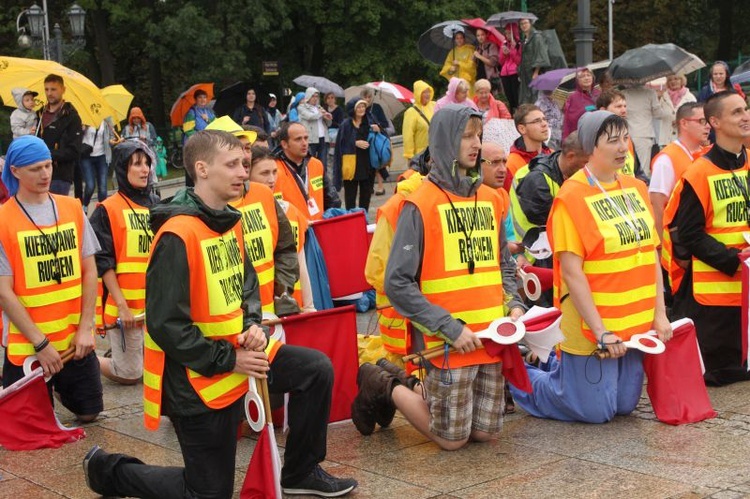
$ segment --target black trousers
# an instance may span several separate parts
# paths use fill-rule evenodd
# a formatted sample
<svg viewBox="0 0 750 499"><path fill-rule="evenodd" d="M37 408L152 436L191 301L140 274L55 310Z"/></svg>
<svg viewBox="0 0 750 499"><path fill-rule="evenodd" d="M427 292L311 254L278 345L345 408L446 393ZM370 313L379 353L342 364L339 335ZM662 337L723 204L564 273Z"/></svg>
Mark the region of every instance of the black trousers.
<svg viewBox="0 0 750 499"><path fill-rule="evenodd" d="M343 183L346 209L350 210L358 206L368 211L374 183L374 175L365 180L344 180ZM357 206L357 194L359 191L359 203Z"/></svg>
<svg viewBox="0 0 750 499"><path fill-rule="evenodd" d="M709 306L698 303L693 296L692 287L692 271L688 269L674 297L673 308L673 318L689 317L694 321L699 345L705 368L704 380L708 386L720 386L740 381L745 381L750 379L742 354L741 306Z"/></svg>
<svg viewBox="0 0 750 499"><path fill-rule="evenodd" d="M517 73L516 75L506 76L501 76L503 90L508 100L511 114L513 113L519 104L519 86L520 84Z"/></svg>
<svg viewBox="0 0 750 499"><path fill-rule="evenodd" d="M96 474L94 483L104 483L111 487L104 490L105 495L157 498L231 498L234 487L235 460L238 425L244 416L243 398L228 407L196 416L171 418L182 450L185 468L146 465L140 460L120 454L112 454L104 464L90 467L89 474ZM281 480L283 485L292 485L309 475L315 466L325 459L328 421L333 381L333 369L329 359L321 351L286 345L280 348L271 366L269 378L269 391L273 393L290 392L289 413L289 429Z"/></svg>

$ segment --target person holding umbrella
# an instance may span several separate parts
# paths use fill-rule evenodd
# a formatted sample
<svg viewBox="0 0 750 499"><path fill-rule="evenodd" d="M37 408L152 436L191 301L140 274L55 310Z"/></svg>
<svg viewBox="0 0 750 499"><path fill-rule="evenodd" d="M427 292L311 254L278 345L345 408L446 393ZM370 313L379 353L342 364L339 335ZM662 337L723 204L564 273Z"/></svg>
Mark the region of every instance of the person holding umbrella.
<svg viewBox="0 0 750 499"><path fill-rule="evenodd" d="M474 58L475 46L466 43L466 37L462 27L457 27L453 34L453 47L447 55L440 73L446 80L450 80L455 77L464 79L468 84L469 97L473 97L473 85L476 79L476 66Z"/></svg>
<svg viewBox="0 0 750 499"><path fill-rule="evenodd" d="M195 104L190 107L183 120L183 131L188 138L196 132L203 130L216 118L212 110L208 105L208 95L206 91L202 89L197 89L194 93Z"/></svg>
<svg viewBox="0 0 750 499"><path fill-rule="evenodd" d="M332 115L321 106L320 101L320 95L317 89L313 87L308 87L305 92L305 97L298 107L300 123L304 125L310 138L309 145L309 151L311 155L318 158L323 164L324 168L327 168L328 146L327 138L328 134L328 126L332 121Z"/></svg>
<svg viewBox="0 0 750 499"><path fill-rule="evenodd" d="M503 90L508 100L511 113L514 113L519 104L519 79L518 70L521 60L521 48L518 24L514 22L505 25L505 41L499 52L500 74Z"/></svg>
<svg viewBox="0 0 750 499"><path fill-rule="evenodd" d="M474 55L477 66L476 76L477 80L485 79L491 82L493 91L499 87L499 76L498 65L499 55L498 46L494 43L488 40L488 34L486 30L481 28L477 28L475 34L477 41L477 46Z"/></svg>

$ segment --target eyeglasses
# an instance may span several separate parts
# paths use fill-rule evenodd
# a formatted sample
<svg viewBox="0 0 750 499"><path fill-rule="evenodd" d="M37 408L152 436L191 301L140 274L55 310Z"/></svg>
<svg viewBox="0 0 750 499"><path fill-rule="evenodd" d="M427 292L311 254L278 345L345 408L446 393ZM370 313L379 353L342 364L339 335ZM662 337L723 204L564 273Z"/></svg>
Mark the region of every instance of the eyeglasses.
<svg viewBox="0 0 750 499"><path fill-rule="evenodd" d="M698 122L701 126L705 126L708 123L706 119L704 118L683 118L687 121Z"/></svg>
<svg viewBox="0 0 750 499"><path fill-rule="evenodd" d="M494 167L507 164L507 158L504 158L493 160L482 158L482 162L487 163Z"/></svg>
<svg viewBox="0 0 750 499"><path fill-rule="evenodd" d="M547 123L548 119L545 117L541 117L534 120L528 122L522 123L522 124L526 126L531 125L537 125L543 123Z"/></svg>

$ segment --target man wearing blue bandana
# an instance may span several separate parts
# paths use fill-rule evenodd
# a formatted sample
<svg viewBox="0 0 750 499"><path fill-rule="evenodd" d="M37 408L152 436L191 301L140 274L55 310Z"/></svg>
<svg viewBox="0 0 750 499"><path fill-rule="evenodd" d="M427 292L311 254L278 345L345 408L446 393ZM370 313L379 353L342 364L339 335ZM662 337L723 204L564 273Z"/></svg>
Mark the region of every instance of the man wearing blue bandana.
<svg viewBox="0 0 750 499"><path fill-rule="evenodd" d="M0 305L5 334L3 343L6 347L3 371L3 386L7 387L24 376L23 365L27 358L35 355L46 376L52 376L47 386L59 393L61 403L83 422L93 421L103 408L102 387L93 334L94 312L97 289L97 273L94 255L100 248L92 228L84 214L79 199L49 193L53 175L53 157L43 140L31 135L15 139L8 148L2 177L11 197L0 208L0 290ZM71 358L76 361L65 364Z"/></svg>

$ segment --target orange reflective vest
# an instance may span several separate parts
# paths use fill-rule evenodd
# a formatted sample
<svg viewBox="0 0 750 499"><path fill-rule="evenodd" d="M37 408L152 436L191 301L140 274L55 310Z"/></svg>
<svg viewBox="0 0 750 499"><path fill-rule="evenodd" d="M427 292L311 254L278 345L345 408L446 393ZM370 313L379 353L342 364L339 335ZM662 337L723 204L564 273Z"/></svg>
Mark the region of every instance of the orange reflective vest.
<svg viewBox="0 0 750 499"><path fill-rule="evenodd" d="M376 307L385 307L378 311L378 320L381 339L386 350L401 355L406 355L411 350L411 323L392 307L383 289L376 289ZM398 219L405 199L404 195L397 193L377 210L376 223L383 219L390 226L392 233L395 233Z"/></svg>
<svg viewBox="0 0 750 499"><path fill-rule="evenodd" d="M107 213L111 229L116 264L115 271L119 286L133 315L137 315L143 313L145 309L145 276L153 234L150 228L150 220L149 209L135 203L119 192L101 203ZM118 309L110 293L104 305L103 320L105 324L114 323L118 317Z"/></svg>
<svg viewBox="0 0 750 499"><path fill-rule="evenodd" d="M190 292L190 312L193 325L199 328L204 337L215 341L224 340L236 345L237 337L243 330L242 294L245 279L244 270L245 255L241 223L222 235L211 230L196 217L180 215L171 218L161 227L155 238L154 248L164 233L173 233L184 242L187 254ZM248 375L229 372L208 376L204 376L186 367L186 374L191 385L206 406L217 410L227 407L246 393L248 389ZM165 354L146 330L144 345L144 424L149 429L158 429L161 410ZM270 362L281 345L271 338L266 350Z"/></svg>
<svg viewBox="0 0 750 499"><path fill-rule="evenodd" d="M704 156L694 162L683 175L683 180L691 185L701 203L706 221L705 232L728 248L742 249L748 246L742 234L748 231L748 208L740 187L747 189L747 181L750 162L746 161L742 168L732 172L720 168ZM739 270L731 277L693 256L692 260L693 282L693 292L695 300L700 304L714 306L741 306L741 274Z"/></svg>
<svg viewBox="0 0 750 499"><path fill-rule="evenodd" d="M562 203L574 224L583 248L583 270L589 285L594 303L606 329L616 333L622 340L627 340L634 334L648 332L653 321L656 302L656 245L658 241L646 186L643 182L627 175L618 175L619 186L607 189L607 194L603 193L599 187L588 182L584 171L579 171L565 182L554 200L550 220L554 217L555 208ZM553 278L555 306L559 308L561 304L562 272L559 260L556 256L553 261ZM596 343L596 337L582 318L580 324L581 333L592 342ZM555 248L553 232L548 230L551 247Z"/></svg>
<svg viewBox="0 0 750 499"><path fill-rule="evenodd" d="M664 210L662 227L658 228L662 233L662 246L660 258L662 267L666 270L669 278L669 285L673 294L677 292L684 276L685 271L673 257L673 250L669 226L673 220L678 208L682 186L681 178L693 161L703 154L703 149L695 153L691 153L676 141L665 146L660 153L656 155L652 161L652 172L657 159L662 155L668 155L672 165L674 178L676 182Z"/></svg>
<svg viewBox="0 0 750 499"><path fill-rule="evenodd" d="M295 240L298 255L304 247L307 228L309 227L309 223L306 217L293 205L287 202L282 202L282 206L289 221ZM294 285L293 297L301 308L303 306L303 302L301 286L301 282L299 278Z"/></svg>
<svg viewBox="0 0 750 499"><path fill-rule="evenodd" d="M279 228L276 210L276 202L272 192L267 186L250 181L247 193L240 199L231 203L242 215L242 228L246 251L258 275L262 311L274 313L274 291L275 271L274 252L277 244Z"/></svg>
<svg viewBox="0 0 750 499"><path fill-rule="evenodd" d="M307 160L306 172L307 178L302 180L306 187L307 195L303 194L298 185L297 181L298 175L281 159L277 159L278 175L274 190L275 195L280 199L290 202L311 220L322 220L324 208L324 185L323 181L324 169L323 164L316 158L310 156Z"/></svg>
<svg viewBox="0 0 750 499"><path fill-rule="evenodd" d="M84 215L79 200L65 196L52 195L58 223L37 228L22 210L14 197L0 207L0 240L14 273L13 291L28 313L31 319L59 353L66 350L78 328L81 314L82 280L82 240L84 232ZM33 344L25 337L14 323L10 322L7 334L7 356L14 365L21 366L27 357L35 354ZM56 256L49 243L58 247ZM59 275L61 281L60 285L55 278ZM39 228L46 236L41 235Z"/></svg>
<svg viewBox="0 0 750 499"><path fill-rule="evenodd" d="M490 322L504 315L504 299L500 266L500 231L505 215L502 201L494 190L484 185L480 186L475 197L461 197L440 189L433 182L427 181L405 201L415 205L422 219L424 230L424 243L422 267L420 277L420 289L428 301L445 309L455 318L461 320L473 331L477 332L487 328ZM482 348L467 354L450 353L448 360L451 368L499 362ZM426 348L443 345L444 341L437 336L438 332L430 331L418 323L413 323L415 328L421 332ZM439 368L443 363L442 357L432 361ZM471 260L474 266L473 274L468 271Z"/></svg>

